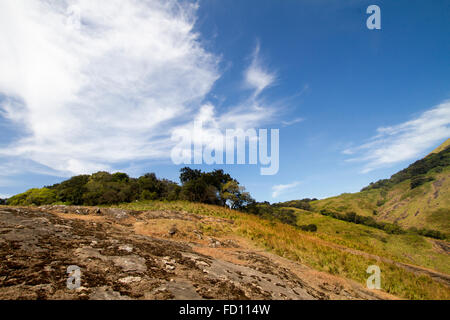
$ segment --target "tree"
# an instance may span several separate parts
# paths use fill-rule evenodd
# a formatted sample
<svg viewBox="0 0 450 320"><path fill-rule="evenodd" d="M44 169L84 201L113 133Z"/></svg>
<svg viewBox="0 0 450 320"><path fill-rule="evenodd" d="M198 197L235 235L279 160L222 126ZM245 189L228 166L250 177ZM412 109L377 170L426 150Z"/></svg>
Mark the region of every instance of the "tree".
<svg viewBox="0 0 450 320"><path fill-rule="evenodd" d="M241 209L245 206L253 201L249 193L245 191L245 187L239 185L239 183L235 180L231 180L222 185L221 189L220 196L223 202L233 209Z"/></svg>
<svg viewBox="0 0 450 320"><path fill-rule="evenodd" d="M426 183L427 182L435 180L431 177L425 177L420 175L412 178L410 184L410 188L413 189L418 187Z"/></svg>
<svg viewBox="0 0 450 320"><path fill-rule="evenodd" d="M201 178L202 174L201 170L195 170L188 167L187 167L180 169L180 180L182 184L184 184L190 181L196 180L200 178Z"/></svg>
<svg viewBox="0 0 450 320"><path fill-rule="evenodd" d="M217 198L217 191L214 186L209 185L202 179L198 179L189 181L184 184L181 191L181 198L188 201L194 202L198 202L210 204L217 204L218 199Z"/></svg>
<svg viewBox="0 0 450 320"><path fill-rule="evenodd" d="M310 225L306 225L300 226L300 230L301 229L304 231L312 232L316 232L317 230L317 226L314 224L308 224Z"/></svg>
<svg viewBox="0 0 450 320"><path fill-rule="evenodd" d="M50 187L50 189L55 190L57 194L59 201L70 204L75 205L79 205L83 204L83 194L87 191L86 184L89 180L89 175L80 175L71 178L59 184Z"/></svg>
<svg viewBox="0 0 450 320"><path fill-rule="evenodd" d="M31 189L24 193L20 194L8 199L7 204L10 205L37 205L37 206L55 203L57 200L57 196L55 191L48 188L44 188L40 189Z"/></svg>

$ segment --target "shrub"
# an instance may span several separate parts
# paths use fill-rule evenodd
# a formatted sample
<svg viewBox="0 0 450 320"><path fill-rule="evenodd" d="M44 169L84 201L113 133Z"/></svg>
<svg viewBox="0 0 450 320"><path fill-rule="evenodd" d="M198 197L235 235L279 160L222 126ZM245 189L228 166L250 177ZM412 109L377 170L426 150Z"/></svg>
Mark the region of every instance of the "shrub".
<svg viewBox="0 0 450 320"><path fill-rule="evenodd" d="M157 193L155 192L151 192L148 190L144 190L141 192L140 199L141 200L156 200L157 198Z"/></svg>
<svg viewBox="0 0 450 320"><path fill-rule="evenodd" d="M426 183L427 182L435 180L431 177L417 176L412 178L410 184L410 188L413 189L422 185Z"/></svg>
<svg viewBox="0 0 450 320"><path fill-rule="evenodd" d="M448 237L446 235L436 230L427 229L423 228L416 231L418 234L424 236L442 240L444 240Z"/></svg>
<svg viewBox="0 0 450 320"><path fill-rule="evenodd" d="M350 212L343 214L326 210L327 209L323 209L319 212L323 215L327 216L348 222L352 223L361 224L371 227L383 230L388 233L393 234L401 234L405 232L400 226L393 224L381 222L381 223L377 222L373 217L363 216L358 215L354 212Z"/></svg>
<svg viewBox="0 0 450 320"><path fill-rule="evenodd" d="M300 226L300 229L304 231L312 232L316 232L317 230L317 226L314 224L308 224L310 225L306 225Z"/></svg>
<svg viewBox="0 0 450 320"><path fill-rule="evenodd" d="M31 189L24 193L20 194L8 199L7 204L10 205L36 205L38 206L47 204L51 204L57 201L57 196L55 191L48 188L43 188L41 189Z"/></svg>
<svg viewBox="0 0 450 320"><path fill-rule="evenodd" d="M377 201L376 206L379 207L383 206L384 205L386 201L383 199L381 199Z"/></svg>
<svg viewBox="0 0 450 320"><path fill-rule="evenodd" d="M297 225L297 217L294 211L293 210L285 209L281 209L283 210L275 211L275 212L274 216L283 223L295 226Z"/></svg>
<svg viewBox="0 0 450 320"><path fill-rule="evenodd" d="M17 195L9 200L9 204L16 205L28 205L33 204L38 205L62 202L71 205L107 205L130 202L137 200L154 200L158 199L179 200L180 186L173 182L168 180L159 180L154 173L146 174L137 179L129 177L127 174L118 172L113 174L106 172L98 172L91 175L82 175L73 177L65 181L46 188L30 190L23 194Z"/></svg>
<svg viewBox="0 0 450 320"><path fill-rule="evenodd" d="M310 204L311 201L318 200L316 199L311 199L307 198L307 199L298 200L294 200L285 202L279 203L274 204L273 206L280 207L292 207L308 211L310 211L313 209L312 208Z"/></svg>

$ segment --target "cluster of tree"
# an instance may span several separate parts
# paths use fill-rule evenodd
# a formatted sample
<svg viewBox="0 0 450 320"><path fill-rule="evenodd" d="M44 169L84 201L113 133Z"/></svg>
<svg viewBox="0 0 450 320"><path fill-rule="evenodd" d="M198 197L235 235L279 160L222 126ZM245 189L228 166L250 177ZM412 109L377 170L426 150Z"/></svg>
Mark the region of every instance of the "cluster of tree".
<svg viewBox="0 0 450 320"><path fill-rule="evenodd" d="M317 226L314 224L311 224L307 225L303 225L298 228L302 229L304 231L312 232L316 232L317 230Z"/></svg>
<svg viewBox="0 0 450 320"><path fill-rule="evenodd" d="M418 187L426 183L427 182L433 181L434 179L433 177L429 177L421 175L420 175L412 178L410 184L410 188L413 189Z"/></svg>
<svg viewBox="0 0 450 320"><path fill-rule="evenodd" d="M293 209L287 209L272 205L268 202L252 202L242 209L247 213L259 216L261 218L270 220L275 219L279 221L293 226L297 226L297 216Z"/></svg>
<svg viewBox="0 0 450 320"><path fill-rule="evenodd" d="M243 208L254 201L248 192L246 192L244 187L239 185L238 181L232 178L222 170L215 170L211 172L204 172L186 167L186 168L181 169L180 180L182 184L180 195L182 199L194 202L198 202L223 206L227 206L238 210Z"/></svg>
<svg viewBox="0 0 450 320"><path fill-rule="evenodd" d="M7 199L1 199L0 197L0 205L6 205Z"/></svg>
<svg viewBox="0 0 450 320"><path fill-rule="evenodd" d="M450 166L450 146L440 152L428 155L428 156L412 164L407 168L391 176L391 179L383 179L369 185L360 191L364 191L373 189L388 188L411 178L411 189L415 188L429 181L433 181L431 177L426 177L425 175L433 171L437 173L442 171L445 167Z"/></svg>
<svg viewBox="0 0 450 320"><path fill-rule="evenodd" d="M293 207L298 209L302 209L307 211L311 211L312 209L311 205L310 204L311 201L315 201L318 199L314 198L315 199L304 198L306 199L298 200L293 200L285 202L277 203L273 204L273 206L278 207Z"/></svg>
<svg viewBox="0 0 450 320"><path fill-rule="evenodd" d="M406 232L400 227L396 224L389 223L383 222L377 222L373 217L367 216L363 216L359 215L354 212L341 213L330 211L326 209L323 209L319 211L323 215L335 218L344 221L353 223L360 224L379 229L383 230L390 234L402 234Z"/></svg>
<svg viewBox="0 0 450 320"><path fill-rule="evenodd" d="M317 225L298 226L297 221L297 215L293 209L285 208L289 206L284 206L280 203L273 204L273 205L268 202L252 202L246 206L243 210L248 213L256 215L264 219L272 220L276 220L281 222L292 226L297 227L305 231L309 231L313 232L317 231ZM291 207L295 207L293 204ZM291 202L294 203L295 201Z"/></svg>
<svg viewBox="0 0 450 320"><path fill-rule="evenodd" d="M12 197L7 200L7 204L15 206L16 205L25 205L23 206L32 205L40 205L49 204L53 203L57 201L57 195L55 191L48 188L44 188L40 189L31 189L26 192Z"/></svg>
<svg viewBox="0 0 450 320"><path fill-rule="evenodd" d="M40 205L51 204L59 202L74 205L105 205L131 202L139 200L165 200L169 201L180 200L185 200L225 206L227 205L234 209L239 209L253 201L248 192L235 180L221 170L206 173L188 168L183 168L180 175L181 185L165 179L158 179L154 173L146 174L138 178L132 178L124 173L116 173L100 172L90 175L80 175L55 185L39 189L32 189L8 199L7 203L11 205Z"/></svg>
<svg viewBox="0 0 450 320"><path fill-rule="evenodd" d="M354 212L340 213L332 211L325 209L320 210L320 212L323 215L327 216L344 221L364 225L382 230L390 234L404 234L408 232L399 226L400 225L384 222L377 222L373 217L367 216L363 216L359 215ZM441 239L443 240L448 237L444 234L435 230L410 228L408 231L414 233L425 236L437 239Z"/></svg>
<svg viewBox="0 0 450 320"><path fill-rule="evenodd" d="M408 229L408 231L414 233L427 237L443 240L447 239L448 237L444 234L439 231L430 229L423 228L419 229L415 227L412 227Z"/></svg>

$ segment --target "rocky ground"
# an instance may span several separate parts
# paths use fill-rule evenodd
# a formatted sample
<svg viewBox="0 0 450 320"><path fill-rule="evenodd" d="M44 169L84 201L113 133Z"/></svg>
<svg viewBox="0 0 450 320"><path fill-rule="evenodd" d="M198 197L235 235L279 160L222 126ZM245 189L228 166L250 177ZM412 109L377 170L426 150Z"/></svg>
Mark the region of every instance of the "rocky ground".
<svg viewBox="0 0 450 320"><path fill-rule="evenodd" d="M242 239L212 237L195 228L200 224L225 226L232 225L232 221L180 212L139 212L114 209L58 206L49 206L38 208L22 208L0 207L0 299L206 299L385 299L394 298L382 292L369 290L354 282L325 274L253 247ZM78 266L81 273L79 288L68 289L67 283L76 284L68 272L68 266Z"/></svg>

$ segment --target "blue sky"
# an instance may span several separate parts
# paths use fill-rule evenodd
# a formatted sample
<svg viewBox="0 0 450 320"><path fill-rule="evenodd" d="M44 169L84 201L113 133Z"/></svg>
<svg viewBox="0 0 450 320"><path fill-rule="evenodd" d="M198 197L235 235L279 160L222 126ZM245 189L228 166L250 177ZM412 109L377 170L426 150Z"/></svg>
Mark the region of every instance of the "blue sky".
<svg viewBox="0 0 450 320"><path fill-rule="evenodd" d="M134 176L149 172L177 181L179 167L170 160L171 132L177 128L189 126L194 119L209 116L221 131L236 126L247 128L274 128L280 130L280 170L275 176L261 176L259 166L247 165L193 166L206 170L222 168L238 179L257 200L274 202L309 197L322 198L346 192L356 192L369 183L387 177L423 156L450 136L450 5L448 1L358 1L268 0L176 2L172 1L111 1L106 5L101 1L19 1L0 5L0 91L0 195L9 195L61 181L72 175L100 170L124 171ZM381 30L368 30L366 8L373 3L381 7Z"/></svg>

